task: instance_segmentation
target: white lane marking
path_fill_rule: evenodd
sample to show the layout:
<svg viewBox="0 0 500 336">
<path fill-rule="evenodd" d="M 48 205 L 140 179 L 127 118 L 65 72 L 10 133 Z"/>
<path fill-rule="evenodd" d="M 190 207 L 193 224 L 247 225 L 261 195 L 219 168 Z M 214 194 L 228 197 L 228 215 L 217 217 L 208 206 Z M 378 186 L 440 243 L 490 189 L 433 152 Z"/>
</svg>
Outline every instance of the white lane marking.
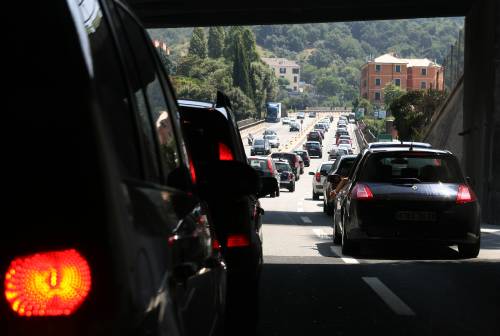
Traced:
<svg viewBox="0 0 500 336">
<path fill-rule="evenodd" d="M 346 257 L 342 256 L 342 254 L 340 246 L 331 246 L 330 248 L 332 253 L 339 257 L 347 264 L 360 264 L 360 263 L 357 259 L 350 257 Z"/>
<path fill-rule="evenodd" d="M 394 293 L 381 281 L 375 277 L 361 277 L 372 289 L 376 293 L 396 314 L 406 316 L 415 316 L 415 314 L 411 308 L 407 305 Z"/>
<path fill-rule="evenodd" d="M 309 223 L 308 224 L 312 223 L 311 219 L 309 217 L 305 216 L 300 216 L 301 220 L 305 223 Z"/>
<path fill-rule="evenodd" d="M 486 233 L 494 234 L 496 235 L 500 235 L 500 229 L 495 229 L 483 228 L 482 227 L 481 232 Z"/>
</svg>

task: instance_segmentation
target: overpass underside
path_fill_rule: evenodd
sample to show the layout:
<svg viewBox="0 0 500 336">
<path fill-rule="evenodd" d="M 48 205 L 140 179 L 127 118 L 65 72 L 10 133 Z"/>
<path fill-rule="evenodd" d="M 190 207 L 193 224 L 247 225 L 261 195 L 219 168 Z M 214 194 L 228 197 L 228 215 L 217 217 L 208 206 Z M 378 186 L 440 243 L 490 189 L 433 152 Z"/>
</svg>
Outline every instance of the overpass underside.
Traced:
<svg viewBox="0 0 500 336">
<path fill-rule="evenodd" d="M 466 174 L 471 177 L 477 194 L 481 201 L 484 221 L 500 225 L 500 5 L 498 0 L 422 0 L 418 1 L 396 0 L 357 0 L 343 1 L 335 0 L 305 1 L 293 0 L 282 2 L 264 0 L 244 1 L 220 0 L 216 1 L 188 0 L 127 0 L 147 27 L 155 28 L 166 27 L 226 25 L 247 25 L 324 22 L 454 16 L 465 16 L 465 58 L 463 88 L 463 118 L 460 132 L 453 134 L 455 145 L 462 149 L 462 161 Z"/>
</svg>

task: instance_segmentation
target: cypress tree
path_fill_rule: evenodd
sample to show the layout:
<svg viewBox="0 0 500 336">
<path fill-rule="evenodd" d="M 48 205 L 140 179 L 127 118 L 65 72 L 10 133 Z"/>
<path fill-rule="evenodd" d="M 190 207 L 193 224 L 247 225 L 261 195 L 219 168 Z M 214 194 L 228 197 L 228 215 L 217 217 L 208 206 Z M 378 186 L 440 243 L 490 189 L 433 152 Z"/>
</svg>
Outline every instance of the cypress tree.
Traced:
<svg viewBox="0 0 500 336">
<path fill-rule="evenodd" d="M 253 94 L 249 76 L 250 74 L 250 64 L 246 55 L 242 40 L 242 36 L 240 32 L 240 34 L 235 34 L 233 42 L 234 44 L 233 76 L 234 86 L 239 87 L 249 98 L 253 100 Z"/>
<path fill-rule="evenodd" d="M 255 36 L 253 32 L 248 28 L 245 28 L 242 32 L 242 37 L 243 45 L 245 49 L 245 51 L 250 63 L 255 62 L 259 60 L 259 57 L 257 52 Z"/>
<path fill-rule="evenodd" d="M 189 55 L 194 55 L 199 57 L 200 58 L 206 58 L 207 54 L 207 43 L 203 29 L 199 27 L 195 27 L 197 28 L 194 28 L 190 42 L 189 51 L 188 50 Z"/>
<path fill-rule="evenodd" d="M 224 49 L 224 45 L 225 33 L 223 27 L 210 27 L 208 35 L 208 56 L 211 58 L 218 58 L 222 57 Z"/>
</svg>

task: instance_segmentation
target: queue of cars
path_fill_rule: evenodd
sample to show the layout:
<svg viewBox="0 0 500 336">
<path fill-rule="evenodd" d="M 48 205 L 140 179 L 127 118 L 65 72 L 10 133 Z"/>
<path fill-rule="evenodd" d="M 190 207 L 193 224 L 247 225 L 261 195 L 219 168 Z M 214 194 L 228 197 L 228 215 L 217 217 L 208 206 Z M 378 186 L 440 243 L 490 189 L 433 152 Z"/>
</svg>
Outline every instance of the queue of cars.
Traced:
<svg viewBox="0 0 500 336">
<path fill-rule="evenodd" d="M 17 224 L 4 226 L 0 263 L 3 296 L 0 300 L 0 334 L 9 335 L 219 335 L 225 330 L 255 329 L 258 310 L 258 288 L 262 258 L 261 208 L 259 198 L 277 191 L 275 178 L 260 176 L 248 165 L 229 99 L 220 93 L 215 103 L 177 100 L 164 68 L 145 29 L 123 2 L 108 0 L 94 2 L 65 0 L 18 7 L 25 21 L 6 17 L 8 26 L 24 36 L 43 26 L 52 33 L 30 39 L 31 47 L 45 51 L 34 58 L 23 50 L 23 43 L 13 35 L 6 40 L 12 48 L 5 56 L 17 72 L 5 72 L 4 77 L 9 83 L 6 96 L 10 130 L 15 134 L 28 134 L 6 148 L 4 154 L 9 158 L 2 167 L 9 178 L 2 186 L 7 194 L 4 218 L 14 218 Z M 17 103 L 26 99 L 26 89 L 38 108 Z M 26 153 L 34 138 L 43 150 Z M 51 111 L 40 118 L 39 111 Z M 67 118 L 71 109 L 71 123 Z"/>
</svg>

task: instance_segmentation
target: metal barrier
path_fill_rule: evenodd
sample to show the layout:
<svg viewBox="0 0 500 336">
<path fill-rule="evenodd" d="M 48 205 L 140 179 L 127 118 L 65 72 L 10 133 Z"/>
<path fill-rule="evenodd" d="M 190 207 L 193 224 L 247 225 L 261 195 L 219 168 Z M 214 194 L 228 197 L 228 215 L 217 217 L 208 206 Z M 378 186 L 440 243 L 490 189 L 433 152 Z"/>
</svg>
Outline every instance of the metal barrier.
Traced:
<svg viewBox="0 0 500 336">
<path fill-rule="evenodd" d="M 237 123 L 240 131 L 246 129 L 250 128 L 257 125 L 264 123 L 265 120 L 246 119 L 238 122 Z"/>
</svg>

